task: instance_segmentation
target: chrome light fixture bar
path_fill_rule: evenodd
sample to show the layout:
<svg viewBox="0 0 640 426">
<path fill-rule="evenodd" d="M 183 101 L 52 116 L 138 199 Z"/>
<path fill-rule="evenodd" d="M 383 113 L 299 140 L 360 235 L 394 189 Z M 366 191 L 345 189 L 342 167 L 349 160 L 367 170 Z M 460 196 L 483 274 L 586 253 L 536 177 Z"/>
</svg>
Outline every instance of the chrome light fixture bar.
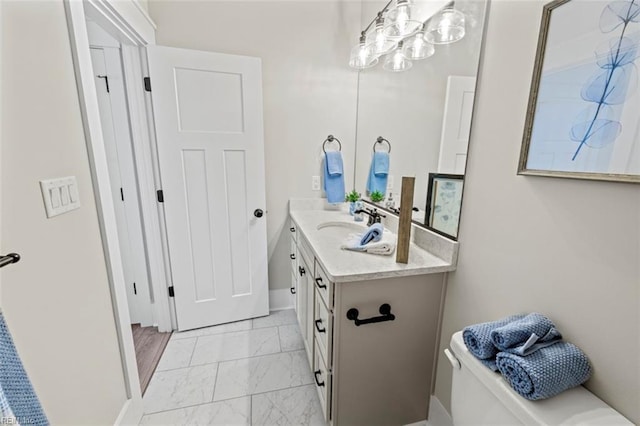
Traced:
<svg viewBox="0 0 640 426">
<path fill-rule="evenodd" d="M 384 69 L 395 72 L 404 71 L 410 69 L 413 61 L 428 58 L 435 53 L 434 45 L 443 44 L 448 44 L 461 40 L 465 34 L 465 15 L 459 11 L 455 10 L 453 1 L 424 21 L 416 18 L 417 14 L 412 0 L 391 0 L 385 6 L 361 33 L 358 45 L 352 49 L 349 64 L 352 68 L 363 69 L 373 67 L 379 62 L 379 58 L 385 55 L 384 64 Z"/>
</svg>

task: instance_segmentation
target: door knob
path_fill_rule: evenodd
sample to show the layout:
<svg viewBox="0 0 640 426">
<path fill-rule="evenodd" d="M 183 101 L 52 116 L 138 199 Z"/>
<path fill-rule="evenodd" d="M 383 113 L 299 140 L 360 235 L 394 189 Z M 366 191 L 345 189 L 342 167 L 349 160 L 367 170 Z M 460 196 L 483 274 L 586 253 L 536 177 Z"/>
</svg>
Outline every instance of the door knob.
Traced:
<svg viewBox="0 0 640 426">
<path fill-rule="evenodd" d="M 264 213 L 262 209 L 256 209 L 254 212 L 254 216 L 258 218 L 260 218 L 262 217 Z"/>
</svg>

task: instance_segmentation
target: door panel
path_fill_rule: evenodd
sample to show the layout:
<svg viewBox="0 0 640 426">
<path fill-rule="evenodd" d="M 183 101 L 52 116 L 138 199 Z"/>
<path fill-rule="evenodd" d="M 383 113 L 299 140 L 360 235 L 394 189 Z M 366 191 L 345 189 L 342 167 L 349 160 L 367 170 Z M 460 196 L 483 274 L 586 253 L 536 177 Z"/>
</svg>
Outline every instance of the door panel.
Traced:
<svg viewBox="0 0 640 426">
<path fill-rule="evenodd" d="M 438 169 L 438 173 L 465 174 L 466 161 L 475 93 L 476 78 L 472 77 L 449 76 L 447 84 L 447 90 L 444 113 Z"/>
<path fill-rule="evenodd" d="M 266 218 L 253 216 L 256 209 L 265 210 L 263 127 L 262 112 L 261 64 L 259 59 L 246 57 L 155 46 L 150 46 L 148 52 L 161 178 L 165 200 L 164 206 L 175 297 L 178 328 L 182 330 L 240 320 L 268 314 L 268 296 Z"/>
</svg>

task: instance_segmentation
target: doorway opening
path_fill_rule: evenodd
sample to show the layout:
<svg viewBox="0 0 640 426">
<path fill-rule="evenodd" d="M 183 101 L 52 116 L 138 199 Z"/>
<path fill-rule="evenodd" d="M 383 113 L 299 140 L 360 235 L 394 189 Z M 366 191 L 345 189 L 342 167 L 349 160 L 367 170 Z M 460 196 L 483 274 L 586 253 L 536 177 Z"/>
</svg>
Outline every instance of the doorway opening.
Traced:
<svg viewBox="0 0 640 426">
<path fill-rule="evenodd" d="M 111 188 L 111 198 L 113 202 L 127 299 L 127 305 L 131 324 L 139 381 L 143 395 L 157 366 L 171 335 L 170 331 L 162 332 L 158 330 L 153 308 L 154 301 L 147 258 L 147 248 L 145 243 L 142 219 L 142 205 L 135 162 L 131 121 L 127 105 L 128 96 L 125 83 L 121 43 L 94 21 L 87 19 L 87 26 L 90 51 L 109 177 Z"/>
</svg>

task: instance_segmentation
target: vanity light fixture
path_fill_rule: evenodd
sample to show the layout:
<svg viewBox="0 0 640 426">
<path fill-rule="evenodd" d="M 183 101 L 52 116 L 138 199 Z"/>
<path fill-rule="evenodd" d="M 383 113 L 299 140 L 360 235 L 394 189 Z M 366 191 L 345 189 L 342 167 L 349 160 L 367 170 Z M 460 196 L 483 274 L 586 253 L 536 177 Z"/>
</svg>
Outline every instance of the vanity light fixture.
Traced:
<svg viewBox="0 0 640 426">
<path fill-rule="evenodd" d="M 401 40 L 398 45 L 398 48 L 388 55 L 384 61 L 383 68 L 388 71 L 397 72 L 406 71 L 412 67 L 412 62 L 405 57 L 403 53 L 403 43 Z"/>
<path fill-rule="evenodd" d="M 352 49 L 349 64 L 352 68 L 365 69 L 377 65 L 379 57 L 386 55 L 383 65 L 384 69 L 396 72 L 410 69 L 412 65 L 411 60 L 418 60 L 427 58 L 433 55 L 435 51 L 434 44 L 446 44 L 455 42 L 463 38 L 465 34 L 465 15 L 459 11 L 455 10 L 453 1 L 434 15 L 428 18 L 426 22 L 417 19 L 412 0 L 390 0 L 385 6 L 361 33 L 359 44 Z"/>
<path fill-rule="evenodd" d="M 435 50 L 434 45 L 426 41 L 424 34 L 424 24 L 423 27 L 414 35 L 404 41 L 402 52 L 407 59 L 414 60 L 419 60 L 427 58 L 435 54 Z"/>
<path fill-rule="evenodd" d="M 461 40 L 465 34 L 465 15 L 459 11 L 455 10 L 452 4 L 439 12 L 428 21 L 425 33 L 425 39 L 432 44 L 449 44 Z"/>
<path fill-rule="evenodd" d="M 374 33 L 375 37 L 373 42 L 373 51 L 375 55 L 379 56 L 387 54 L 393 50 L 397 47 L 397 42 L 386 36 L 384 33 L 385 28 L 384 27 L 385 18 L 383 16 L 382 12 L 379 12 L 375 21 L 375 26 Z"/>
<path fill-rule="evenodd" d="M 374 66 L 378 63 L 378 57 L 373 54 L 373 46 L 366 43 L 366 33 L 363 31 L 361 34 L 359 44 L 352 49 L 349 64 L 352 68 L 361 69 L 365 69 Z"/>
<path fill-rule="evenodd" d="M 395 8 L 388 11 L 387 20 L 388 21 L 384 28 L 384 33 L 388 38 L 396 40 L 401 40 L 413 34 L 420 29 L 423 23 L 413 18 L 414 12 L 410 0 L 397 0 Z"/>
</svg>

